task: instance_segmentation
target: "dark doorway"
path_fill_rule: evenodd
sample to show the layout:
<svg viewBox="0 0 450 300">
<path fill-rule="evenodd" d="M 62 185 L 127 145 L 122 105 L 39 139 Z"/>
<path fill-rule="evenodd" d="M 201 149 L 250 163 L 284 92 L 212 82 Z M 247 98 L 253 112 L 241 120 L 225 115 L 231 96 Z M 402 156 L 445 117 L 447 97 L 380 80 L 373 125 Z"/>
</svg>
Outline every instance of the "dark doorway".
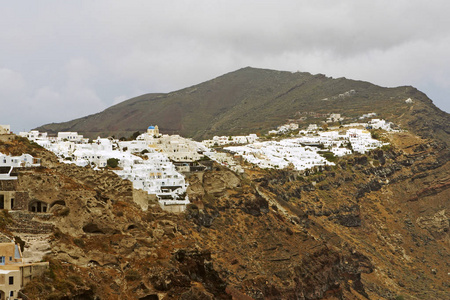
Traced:
<svg viewBox="0 0 450 300">
<path fill-rule="evenodd" d="M 29 211 L 34 212 L 40 213 L 43 212 L 47 212 L 47 203 L 39 201 L 34 201 L 36 202 L 31 203 L 29 207 Z"/>
</svg>

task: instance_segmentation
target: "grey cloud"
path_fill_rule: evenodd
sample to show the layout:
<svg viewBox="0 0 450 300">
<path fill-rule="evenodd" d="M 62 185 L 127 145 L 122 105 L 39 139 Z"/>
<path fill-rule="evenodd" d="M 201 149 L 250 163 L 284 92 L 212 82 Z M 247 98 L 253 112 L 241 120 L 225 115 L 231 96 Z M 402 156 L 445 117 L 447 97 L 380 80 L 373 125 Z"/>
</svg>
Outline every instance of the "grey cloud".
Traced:
<svg viewBox="0 0 450 300">
<path fill-rule="evenodd" d="M 166 92 L 198 83 L 245 66 L 249 66 L 292 71 L 304 71 L 371 81 L 384 86 L 414 85 L 431 96 L 437 105 L 450 112 L 450 104 L 448 100 L 450 76 L 450 19 L 447 15 L 450 10 L 450 1 L 361 1 L 357 0 L 337 1 L 201 1 L 48 1 L 44 0 L 25 3 L 13 2 L 3 5 L 0 17 L 0 105 L 8 105 L 17 110 L 20 106 L 22 113 L 15 116 L 0 111 L 0 123 L 15 123 L 22 130 L 50 122 L 68 120 L 95 112 L 126 98 L 149 92 Z"/>
</svg>

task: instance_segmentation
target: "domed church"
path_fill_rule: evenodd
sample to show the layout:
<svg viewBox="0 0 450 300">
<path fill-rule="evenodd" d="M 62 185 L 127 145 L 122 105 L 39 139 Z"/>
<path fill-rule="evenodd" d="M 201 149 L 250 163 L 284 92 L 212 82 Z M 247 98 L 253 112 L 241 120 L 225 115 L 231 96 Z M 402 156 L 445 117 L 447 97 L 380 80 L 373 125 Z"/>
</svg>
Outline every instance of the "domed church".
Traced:
<svg viewBox="0 0 450 300">
<path fill-rule="evenodd" d="M 157 125 L 153 126 L 149 126 L 147 130 L 147 134 L 151 136 L 155 136 L 155 137 L 159 136 L 159 130 Z"/>
</svg>

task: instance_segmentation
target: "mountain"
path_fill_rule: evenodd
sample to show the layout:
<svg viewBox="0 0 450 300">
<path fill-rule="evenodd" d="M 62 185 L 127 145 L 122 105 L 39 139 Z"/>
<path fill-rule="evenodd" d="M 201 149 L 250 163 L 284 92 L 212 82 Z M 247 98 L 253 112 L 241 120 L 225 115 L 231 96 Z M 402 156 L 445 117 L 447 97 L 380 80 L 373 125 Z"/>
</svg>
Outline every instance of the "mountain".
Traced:
<svg viewBox="0 0 450 300">
<path fill-rule="evenodd" d="M 170 93 L 147 94 L 124 101 L 99 113 L 62 123 L 54 123 L 41 126 L 35 129 L 55 134 L 59 131 L 76 131 L 92 138 L 99 136 L 129 137 L 133 132 L 146 130 L 149 125 L 158 125 L 162 133 L 177 134 L 199 140 L 218 135 L 228 135 L 254 133 L 263 133 L 290 120 L 302 123 L 299 118 L 316 114 L 339 113 L 351 118 L 355 118 L 365 113 L 376 112 L 380 118 L 386 119 L 426 137 L 434 137 L 446 143 L 449 136 L 450 115 L 438 109 L 426 95 L 411 86 L 391 88 L 380 87 L 367 82 L 351 80 L 344 78 L 333 79 L 321 74 L 315 75 L 299 72 L 295 73 L 246 67 L 200 84 Z M 404 102 L 411 97 L 412 103 Z M 311 118 L 305 121 L 311 122 Z"/>
<path fill-rule="evenodd" d="M 450 230 L 450 182 L 449 115 L 439 110 L 426 95 L 412 87 L 384 88 L 365 82 L 307 74 L 245 68 L 193 87 L 167 94 L 149 94 L 125 101 L 98 114 L 61 124 L 44 125 L 40 130 L 71 130 L 93 135 L 113 134 L 121 137 L 156 123 L 167 133 L 176 132 L 199 139 L 213 135 L 263 131 L 292 119 L 304 124 L 324 118 L 316 114 L 340 113 L 353 118 L 371 111 L 409 130 L 384 135 L 390 145 L 367 153 L 336 158 L 335 165 L 302 173 L 288 168 L 281 170 L 260 169 L 247 163 L 241 175 L 217 164 L 210 170 L 189 174 L 187 195 L 192 202 L 183 213 L 175 214 L 164 211 L 142 191 L 133 189 L 130 181 L 122 180 L 112 172 L 61 164 L 53 154 L 24 139 L 8 136 L 0 142 L 0 152 L 14 154 L 29 153 L 41 159 L 42 167 L 20 169 L 14 182 L 0 181 L 0 191 L 16 191 L 17 201 L 42 201 L 50 204 L 48 213 L 35 213 L 27 210 L 1 211 L 0 232 L 25 242 L 25 253 L 35 251 L 50 263 L 50 270 L 29 282 L 22 291 L 30 299 L 259 299 L 390 299 L 450 299 L 448 273 Z M 147 200 L 150 208 L 143 212 L 137 204 Z"/>
</svg>

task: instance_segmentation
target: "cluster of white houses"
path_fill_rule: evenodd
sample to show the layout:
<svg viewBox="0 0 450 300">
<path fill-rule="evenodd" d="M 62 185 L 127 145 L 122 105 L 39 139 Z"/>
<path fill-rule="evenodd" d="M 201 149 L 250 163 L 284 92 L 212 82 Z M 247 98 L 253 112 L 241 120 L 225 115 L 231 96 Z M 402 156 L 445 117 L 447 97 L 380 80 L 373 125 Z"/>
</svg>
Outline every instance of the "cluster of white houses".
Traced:
<svg viewBox="0 0 450 300">
<path fill-rule="evenodd" d="M 90 166 L 94 168 L 105 168 L 112 159 L 118 163 L 114 172 L 124 179 L 130 180 L 136 189 L 141 189 L 156 196 L 162 205 L 184 205 L 189 203 L 186 193 L 187 185 L 185 178 L 180 172 L 189 170 L 189 164 L 199 160 L 206 156 L 238 172 L 243 172 L 243 167 L 232 157 L 238 157 L 262 168 L 282 168 L 290 166 L 298 170 L 333 164 L 324 157 L 324 152 L 330 152 L 337 156 L 343 156 L 353 152 L 363 153 L 383 145 L 380 141 L 373 139 L 367 128 L 377 128 L 391 131 L 392 123 L 379 119 L 373 119 L 365 123 L 356 123 L 342 126 L 325 132 L 315 124 L 310 124 L 306 130 L 299 130 L 297 138 L 274 141 L 259 142 L 256 133 L 245 136 L 216 136 L 200 143 L 175 135 L 161 135 L 157 126 L 149 126 L 146 132 L 131 141 L 121 141 L 111 138 L 98 138 L 92 142 L 75 132 L 61 132 L 55 137 L 48 137 L 46 133 L 41 133 L 37 131 L 21 132 L 20 136 L 26 137 L 56 154 L 62 162 L 75 164 L 79 166 Z M 3 168 L 0 178 L 11 178 L 12 166 L 32 166 L 39 162 L 30 156 L 14 157 L 0 155 L 0 166 L 10 166 L 10 169 Z M 298 124 L 284 124 L 277 129 L 276 133 L 297 130 Z M 213 146 L 230 146 L 224 148 L 227 153 L 215 152 Z M 338 114 L 331 114 L 333 121 L 343 118 Z M 363 117 L 376 116 L 371 113 Z"/>
<path fill-rule="evenodd" d="M 244 144 L 253 143 L 257 141 L 259 137 L 255 134 L 250 134 L 246 136 L 214 136 L 213 139 L 209 140 L 203 140 L 202 143 L 205 147 L 210 148 L 216 146 L 222 146 L 230 144 Z"/>
<path fill-rule="evenodd" d="M 351 128 L 347 130 L 325 131 L 322 132 L 318 131 L 316 126 L 311 126 L 306 130 L 300 131 L 300 137 L 291 139 L 286 139 L 279 141 L 273 141 L 259 142 L 242 146 L 233 146 L 224 148 L 232 153 L 261 168 L 283 168 L 291 166 L 295 169 L 300 171 L 312 168 L 316 166 L 334 165 L 334 163 L 327 160 L 321 154 L 329 152 L 336 156 L 342 156 L 350 154 L 353 152 L 363 153 L 382 146 L 382 142 L 371 137 L 371 133 L 364 129 Z"/>
<path fill-rule="evenodd" d="M 276 130 L 272 130 L 267 133 L 270 135 L 283 134 L 288 132 L 290 131 L 297 130 L 299 127 L 299 125 L 295 123 L 288 123 L 290 124 L 286 124 L 279 126 L 278 126 Z"/>
<path fill-rule="evenodd" d="M 160 135 L 157 126 L 149 126 L 147 132 L 139 136 L 133 141 L 121 141 L 111 138 L 98 138 L 91 143 L 81 135 L 74 132 L 59 132 L 57 138 L 49 138 L 45 135 L 35 131 L 27 132 L 21 132 L 20 135 L 28 138 L 56 154 L 61 162 L 96 168 L 103 168 L 107 166 L 109 161 L 114 160 L 118 166 L 113 171 L 124 179 L 130 180 L 133 184 L 134 188 L 143 190 L 150 194 L 155 195 L 160 201 L 160 205 L 187 205 L 189 201 L 186 195 L 187 184 L 183 175 L 177 171 L 173 161 L 185 161 L 189 162 L 198 160 L 202 157 L 198 151 L 204 147 L 199 143 L 177 136 Z"/>
</svg>

